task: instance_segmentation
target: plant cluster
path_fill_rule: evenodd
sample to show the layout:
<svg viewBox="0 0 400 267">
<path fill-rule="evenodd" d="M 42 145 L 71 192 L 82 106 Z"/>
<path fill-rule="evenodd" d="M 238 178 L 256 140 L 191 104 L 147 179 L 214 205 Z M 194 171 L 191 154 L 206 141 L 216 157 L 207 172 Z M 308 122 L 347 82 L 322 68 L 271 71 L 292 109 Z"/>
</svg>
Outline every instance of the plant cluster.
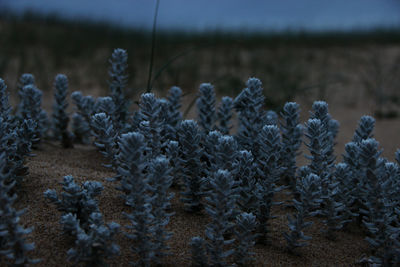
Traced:
<svg viewBox="0 0 400 267">
<path fill-rule="evenodd" d="M 67 100 L 68 86 L 68 80 L 66 76 L 62 74 L 58 74 L 55 79 L 54 86 L 54 99 L 55 101 L 53 107 L 53 137 L 57 140 L 61 140 L 63 147 L 68 148 L 72 147 L 72 138 L 71 134 L 68 130 L 69 117 L 66 111 L 68 104 Z"/>
<path fill-rule="evenodd" d="M 179 187 L 179 196 L 186 212 L 206 213 L 210 218 L 202 237 L 193 237 L 191 241 L 193 266 L 226 266 L 233 262 L 239 266 L 251 265 L 252 248 L 256 242 L 269 245 L 270 223 L 275 216 L 272 207 L 282 203 L 276 201 L 276 193 L 288 187 L 293 196 L 286 205 L 294 211 L 287 216 L 289 229 L 283 233 L 288 252 L 295 253 L 313 239 L 307 233 L 314 216 L 320 216 L 325 226 L 321 231 L 334 241 L 337 232 L 351 223 L 358 224 L 366 234 L 373 254 L 366 260 L 375 264 L 394 266 L 400 263 L 399 218 L 400 149 L 396 154 L 397 163 L 383 158 L 377 141 L 373 139 L 374 119 L 369 116 L 362 116 L 351 142 L 346 144 L 342 162 L 337 162 L 334 149 L 339 123 L 329 114 L 328 105 L 325 101 L 314 101 L 308 121 L 303 125 L 299 120 L 300 106 L 293 102 L 286 103 L 280 113 L 265 109 L 262 82 L 256 78 L 250 78 L 242 92 L 234 99 L 223 96 L 218 106 L 213 85 L 206 83 L 200 85 L 197 102 L 198 121 L 184 119 L 181 112 L 182 90 L 172 86 L 166 98 L 159 98 L 153 93 L 145 93 L 141 95 L 137 110 L 131 113 L 124 91 L 127 81 L 127 55 L 124 49 L 115 49 L 110 60 L 109 79 L 110 95 L 103 97 L 84 96 L 77 91 L 70 94 L 75 107 L 71 125 L 72 135 L 68 129 L 69 116 L 66 112 L 68 83 L 65 75 L 57 75 L 55 81 L 55 102 L 53 116 L 53 137 L 68 147 L 72 142 L 93 143 L 104 156 L 114 176 L 109 181 L 115 182 L 128 211 L 123 214 L 130 222 L 123 232 L 130 241 L 135 255 L 133 265 L 147 266 L 163 263 L 163 259 L 169 252 L 168 241 L 172 235 L 166 228 L 172 215 L 170 186 Z M 116 223 L 104 224 L 96 199 L 104 188 L 100 182 L 86 181 L 78 185 L 72 176 L 65 176 L 62 185 L 64 190 L 61 194 L 49 189 L 43 195 L 62 212 L 61 221 L 64 231 L 75 238 L 75 246 L 68 251 L 68 258 L 75 262 L 84 262 L 89 266 L 104 265 L 107 259 L 119 253 L 119 247 L 113 241 L 120 228 Z M 33 75 L 24 74 L 19 81 L 21 102 L 16 115 L 12 114 L 4 81 L 0 79 L 0 141 L 2 186 L 0 200 L 7 204 L 1 214 L 9 214 L 15 197 L 14 187 L 27 172 L 23 159 L 38 142 L 46 136 L 46 116 L 40 105 L 42 93 L 35 87 Z M 15 240 L 6 235 L 14 235 L 6 219 L 1 218 L 0 223 L 2 240 L 24 242 L 20 235 L 30 231 L 21 230 Z M 308 149 L 308 164 L 300 168 L 295 164 L 303 141 Z M 238 131 L 231 133 L 234 109 L 238 114 Z M 20 213 L 16 212 L 11 216 L 17 225 Z M 4 253 L 11 258 L 17 253 L 8 250 Z M 27 245 L 24 252 L 32 249 Z M 24 255 L 22 261 L 29 261 Z"/>
<path fill-rule="evenodd" d="M 27 253 L 35 248 L 34 243 L 28 243 L 25 236 L 32 232 L 33 228 L 24 228 L 20 222 L 20 216 L 26 211 L 22 210 L 16 210 L 13 205 L 17 199 L 17 194 L 24 177 L 28 175 L 28 169 L 25 165 L 25 158 L 30 155 L 32 144 L 38 142 L 38 122 L 31 117 L 27 117 L 22 119 L 12 114 L 12 109 L 9 103 L 9 96 L 7 91 L 7 87 L 3 79 L 0 79 L 0 183 L 0 254 L 5 256 L 4 262 L 10 265 L 17 266 L 24 266 L 39 262 L 39 260 L 31 259 Z M 28 83 L 32 81 L 33 76 L 24 75 L 22 81 Z M 29 110 L 26 100 L 25 104 L 21 106 Z M 3 262 L 2 258 L 0 262 Z"/>
</svg>

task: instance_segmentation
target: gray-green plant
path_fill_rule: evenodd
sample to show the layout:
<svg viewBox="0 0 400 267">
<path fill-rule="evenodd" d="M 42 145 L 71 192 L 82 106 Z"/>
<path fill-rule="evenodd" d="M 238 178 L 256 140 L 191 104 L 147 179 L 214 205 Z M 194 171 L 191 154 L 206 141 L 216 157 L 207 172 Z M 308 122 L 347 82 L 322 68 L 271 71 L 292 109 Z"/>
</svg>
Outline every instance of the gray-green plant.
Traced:
<svg viewBox="0 0 400 267">
<path fill-rule="evenodd" d="M 109 84 L 111 95 L 112 100 L 114 104 L 114 109 L 111 115 L 113 119 L 114 127 L 117 132 L 123 131 L 126 126 L 126 122 L 129 116 L 129 102 L 125 96 L 125 91 L 128 77 L 127 72 L 128 63 L 127 65 L 128 55 L 125 49 L 117 48 L 113 52 L 109 61 L 110 67 L 108 73 L 110 77 Z"/>
<path fill-rule="evenodd" d="M 238 113 L 238 117 L 239 123 L 238 130 L 236 136 L 238 142 L 241 148 L 252 152 L 254 157 L 257 158 L 256 151 L 257 146 L 255 142 L 259 133 L 264 125 L 263 123 L 264 113 L 265 113 L 263 109 L 264 100 L 262 84 L 260 80 L 256 78 L 250 78 L 246 84 L 246 88 L 235 98 L 234 103 L 234 108 Z"/>
<path fill-rule="evenodd" d="M 231 130 L 233 126 L 232 127 L 233 100 L 231 97 L 225 96 L 221 98 L 221 102 L 219 106 L 217 111 L 218 125 L 217 127 L 220 132 L 224 135 L 229 135 L 230 131 Z"/>
<path fill-rule="evenodd" d="M 207 238 L 207 252 L 211 266 L 226 266 L 226 258 L 233 254 L 234 250 L 227 247 L 234 242 L 234 239 L 226 239 L 224 235 L 232 231 L 234 226 L 234 222 L 230 221 L 235 212 L 235 206 L 237 195 L 236 188 L 236 183 L 233 178 L 231 173 L 229 171 L 218 169 L 213 176 L 209 177 L 210 189 L 205 199 L 207 204 L 205 208 L 206 211 L 210 217 L 211 221 L 206 227 L 205 233 Z"/>
<path fill-rule="evenodd" d="M 196 122 L 192 120 L 186 120 L 182 121 L 178 130 L 178 140 L 180 147 L 180 156 L 179 160 L 180 172 L 181 173 L 184 185 L 184 190 L 181 194 L 181 200 L 184 204 L 186 212 L 199 212 L 203 207 L 202 199 L 204 195 L 205 180 L 203 176 L 203 171 L 204 165 L 201 161 L 201 157 L 203 156 L 203 150 L 200 145 L 202 134 Z"/>
<path fill-rule="evenodd" d="M 285 169 L 283 174 L 283 178 L 286 183 L 290 188 L 293 193 L 296 194 L 296 172 L 297 168 L 296 163 L 296 157 L 299 153 L 299 149 L 301 145 L 302 141 L 303 128 L 299 121 L 299 114 L 300 110 L 298 104 L 294 102 L 289 102 L 285 104 L 281 113 L 282 120 L 280 126 L 282 134 L 282 154 L 281 152 L 283 166 Z"/>
<path fill-rule="evenodd" d="M 57 140 L 61 140 L 63 148 L 68 148 L 72 147 L 72 141 L 71 135 L 68 130 L 69 117 L 66 111 L 68 104 L 67 100 L 68 88 L 68 81 L 67 76 L 62 74 L 58 74 L 55 78 L 54 87 L 54 93 L 53 116 L 53 137 Z"/>
<path fill-rule="evenodd" d="M 76 264 L 79 263 L 84 263 L 86 267 L 104 266 L 108 266 L 105 260 L 119 254 L 120 253 L 120 249 L 118 245 L 114 243 L 115 236 L 119 231 L 120 225 L 114 222 L 109 223 L 105 226 L 103 219 L 103 215 L 99 212 L 94 212 L 90 214 L 89 221 L 89 228 L 85 230 L 80 225 L 80 221 L 74 216 L 71 217 L 71 228 L 75 228 L 74 232 L 75 234 L 75 246 L 67 251 L 68 259 Z M 71 216 L 73 214 L 69 213 L 67 215 Z"/>
<path fill-rule="evenodd" d="M 238 192 L 237 205 L 239 209 L 243 212 L 250 213 L 255 213 L 258 208 L 258 200 L 256 192 L 257 190 L 257 181 L 256 174 L 258 168 L 251 153 L 246 150 L 239 151 L 239 152 L 237 157 L 233 164 L 233 169 L 232 173 L 235 179 L 238 183 Z"/>
<path fill-rule="evenodd" d="M 257 140 L 259 157 L 257 163 L 258 168 L 257 173 L 259 179 L 257 184 L 255 193 L 258 200 L 258 206 L 255 214 L 257 218 L 258 225 L 257 232 L 259 234 L 259 238 L 258 242 L 265 243 L 267 239 L 267 235 L 269 232 L 269 221 L 275 217 L 271 215 L 271 209 L 273 205 L 282 204 L 279 202 L 274 202 L 274 194 L 283 188 L 277 186 L 276 184 L 279 180 L 284 170 L 281 163 L 281 152 L 282 146 L 281 139 L 281 135 L 278 127 L 274 125 L 265 125 L 259 135 Z"/>
<path fill-rule="evenodd" d="M 0 254 L 6 258 L 0 261 L 10 266 L 25 266 L 37 263 L 41 260 L 33 259 L 27 254 L 35 248 L 34 243 L 28 243 L 26 236 L 32 232 L 33 228 L 25 228 L 21 225 L 20 220 L 21 215 L 24 214 L 25 210 L 21 210 L 17 211 L 13 206 L 17 198 L 16 194 L 12 192 L 15 182 L 8 182 L 14 180 L 14 178 L 10 178 L 13 174 L 7 165 L 7 155 L 3 151 L 0 155 Z"/>
<path fill-rule="evenodd" d="M 237 216 L 236 220 L 235 231 L 235 238 L 237 242 L 234 253 L 234 261 L 236 265 L 241 266 L 247 266 L 251 265 L 254 261 L 254 257 L 255 253 L 252 250 L 256 242 L 257 234 L 254 233 L 257 226 L 257 222 L 256 217 L 251 213 L 246 213 L 244 212 Z"/>
<path fill-rule="evenodd" d="M 198 117 L 198 122 L 204 134 L 208 134 L 210 131 L 214 130 L 217 117 L 215 104 L 216 102 L 215 95 L 214 86 L 209 83 L 201 83 L 199 90 L 199 94 L 198 98 L 196 102 Z"/>
<path fill-rule="evenodd" d="M 134 198 L 141 198 L 136 194 L 139 194 L 140 190 L 144 190 L 143 187 L 147 189 L 147 185 L 142 184 L 145 179 L 144 171 L 147 167 L 148 163 L 148 157 L 145 155 L 148 151 L 144 136 L 137 132 L 129 132 L 120 136 L 118 143 L 119 152 L 116 156 L 117 163 L 118 161 L 117 175 L 115 179 L 120 181 L 120 185 L 116 188 L 124 193 L 122 197 L 127 205 L 134 205 Z"/>
<path fill-rule="evenodd" d="M 105 113 L 98 113 L 94 115 L 93 114 L 91 123 L 92 133 L 95 139 L 94 144 L 100 151 L 107 160 L 109 162 L 105 166 L 110 168 L 114 171 L 117 171 L 118 164 L 116 155 L 118 150 L 117 143 L 118 138 L 117 134 L 118 134 L 115 130 L 110 116 Z"/>
<path fill-rule="evenodd" d="M 81 186 L 75 183 L 74 176 L 68 175 L 64 177 L 62 184 L 63 191 L 58 195 L 55 189 L 47 189 L 44 193 L 44 197 L 49 200 L 49 202 L 55 205 L 59 211 L 60 211 L 65 215 L 69 213 L 75 215 L 80 224 L 81 227 L 86 230 L 90 228 L 90 215 L 94 212 L 99 212 L 98 203 L 95 197 L 99 196 L 104 188 L 100 182 L 94 181 L 84 181 Z M 66 222 L 63 226 L 64 231 L 69 234 L 73 234 L 74 228 L 69 228 L 70 224 Z"/>
<path fill-rule="evenodd" d="M 167 100 L 168 106 L 166 123 L 167 129 L 167 138 L 170 140 L 177 140 L 177 137 L 176 132 L 178 128 L 180 122 L 182 121 L 183 117 L 182 113 L 180 110 L 182 106 L 182 90 L 178 87 L 174 86 L 172 87 L 171 87 L 168 93 Z"/>
<path fill-rule="evenodd" d="M 35 135 L 38 140 L 45 137 L 48 127 L 48 123 L 47 114 L 41 107 L 42 95 L 42 91 L 37 88 L 32 84 L 28 84 L 22 88 L 20 92 L 21 100 L 21 106 L 20 110 L 21 116 L 21 120 L 26 119 L 31 119 L 36 122 L 37 125 L 35 131 Z M 37 143 L 33 143 L 33 145 L 37 146 Z"/>
<path fill-rule="evenodd" d="M 154 260 L 157 264 L 161 264 L 163 257 L 171 254 L 167 251 L 170 249 L 166 242 L 172 237 L 172 232 L 167 231 L 166 228 L 173 213 L 167 212 L 171 204 L 170 202 L 174 195 L 173 193 L 168 192 L 171 185 L 172 185 L 171 168 L 166 157 L 160 156 L 151 161 L 149 164 L 149 178 L 151 201 L 153 220 L 153 240 Z"/>
<path fill-rule="evenodd" d="M 299 199 L 293 199 L 293 204 L 296 211 L 292 216 L 288 214 L 287 216 L 288 220 L 288 226 L 290 231 L 283 233 L 283 235 L 287 242 L 287 250 L 291 253 L 295 253 L 295 249 L 301 247 L 308 245 L 307 241 L 313 239 L 309 236 L 306 236 L 303 231 L 312 225 L 312 221 L 305 221 L 308 217 L 317 215 L 319 211 L 314 209 L 319 208 L 321 201 L 321 178 L 313 173 L 309 173 L 308 175 L 302 177 L 297 180 L 297 189 L 296 189 L 299 194 Z"/>
<path fill-rule="evenodd" d="M 374 137 L 373 136 L 373 132 L 375 124 L 375 120 L 372 116 L 363 115 L 359 121 L 358 126 L 355 131 L 353 137 L 352 141 L 356 143 L 360 143 L 363 140 Z"/>
<path fill-rule="evenodd" d="M 133 190 L 128 197 L 131 208 L 132 208 L 130 213 L 123 213 L 131 223 L 125 227 L 129 230 L 124 234 L 133 241 L 133 245 L 131 247 L 132 251 L 138 256 L 136 262 L 132 262 L 133 265 L 142 266 L 149 266 L 154 259 L 155 255 L 155 245 L 153 241 L 153 238 L 155 230 L 152 226 L 154 221 L 154 217 L 152 213 L 151 198 L 148 193 L 149 187 L 148 178 L 144 177 L 140 177 L 134 184 Z"/>
<path fill-rule="evenodd" d="M 73 116 L 73 122 L 72 124 L 73 132 L 77 141 L 85 143 L 90 143 L 91 132 L 90 125 L 91 121 L 91 117 L 95 112 L 95 99 L 91 96 L 83 96 L 81 91 L 75 91 L 71 94 L 71 98 L 75 106 L 76 111 Z"/>
<path fill-rule="evenodd" d="M 146 93 L 141 95 L 139 106 L 140 110 L 141 122 L 145 121 L 149 123 L 148 124 L 147 129 L 144 129 L 149 133 L 142 133 L 146 138 L 147 145 L 150 150 L 149 152 L 153 158 L 157 157 L 160 154 L 162 142 L 162 138 L 161 134 L 163 125 L 165 123 L 162 119 L 160 100 L 161 99 L 157 99 L 153 93 Z M 140 130 L 141 125 L 139 125 Z"/>
<path fill-rule="evenodd" d="M 176 141 L 170 140 L 167 144 L 166 150 L 166 154 L 169 160 L 169 163 L 171 167 L 172 185 L 173 186 L 177 186 L 181 184 L 182 184 L 180 171 L 181 169 L 179 160 L 180 156 L 180 150 L 179 143 Z"/>
</svg>

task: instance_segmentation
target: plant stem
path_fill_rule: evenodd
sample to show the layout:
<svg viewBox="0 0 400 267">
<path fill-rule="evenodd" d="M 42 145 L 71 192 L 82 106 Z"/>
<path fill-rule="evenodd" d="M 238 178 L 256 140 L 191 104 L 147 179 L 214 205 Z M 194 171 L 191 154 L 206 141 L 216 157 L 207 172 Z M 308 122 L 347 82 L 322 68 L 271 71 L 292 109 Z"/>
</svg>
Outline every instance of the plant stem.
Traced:
<svg viewBox="0 0 400 267">
<path fill-rule="evenodd" d="M 159 0 L 157 0 L 156 3 L 155 13 L 154 16 L 152 32 L 152 38 L 151 55 L 150 62 L 148 79 L 147 88 L 147 93 L 151 92 L 151 82 L 153 63 L 154 59 L 155 45 L 156 33 L 157 15 L 158 17 Z"/>
</svg>

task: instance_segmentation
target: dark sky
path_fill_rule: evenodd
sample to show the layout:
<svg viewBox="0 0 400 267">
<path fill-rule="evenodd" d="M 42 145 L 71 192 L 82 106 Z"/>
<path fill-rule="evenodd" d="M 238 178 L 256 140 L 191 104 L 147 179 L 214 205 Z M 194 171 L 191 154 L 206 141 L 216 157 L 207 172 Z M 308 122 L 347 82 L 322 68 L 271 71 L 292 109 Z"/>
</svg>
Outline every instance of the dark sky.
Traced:
<svg viewBox="0 0 400 267">
<path fill-rule="evenodd" d="M 201 30 L 210 29 L 227 29 L 232 30 L 241 29 L 254 30 L 309 29 L 316 30 L 366 28 L 380 26 L 400 26 L 400 0 L 195 0 L 160 0 L 159 20 L 159 27 L 166 29 Z M 130 26 L 139 27 L 151 27 L 155 4 L 156 0 L 0 0 L 0 2 L 17 11 L 22 11 L 28 8 L 45 13 L 55 12 L 65 17 L 81 17 L 99 20 L 105 20 Z"/>
</svg>

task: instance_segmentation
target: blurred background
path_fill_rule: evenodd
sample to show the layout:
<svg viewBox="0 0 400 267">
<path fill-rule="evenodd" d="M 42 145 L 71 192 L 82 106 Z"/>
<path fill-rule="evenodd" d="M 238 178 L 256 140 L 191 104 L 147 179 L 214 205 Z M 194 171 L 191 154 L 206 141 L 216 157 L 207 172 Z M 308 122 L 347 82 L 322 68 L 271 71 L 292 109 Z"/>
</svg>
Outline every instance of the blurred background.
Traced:
<svg viewBox="0 0 400 267">
<path fill-rule="evenodd" d="M 153 74 L 153 90 L 160 96 L 164 96 L 169 88 L 174 85 L 180 86 L 186 94 L 185 103 L 191 103 L 201 82 L 212 82 L 215 86 L 218 97 L 224 95 L 235 96 L 244 88 L 246 79 L 255 76 L 263 81 L 266 98 L 266 108 L 278 111 L 286 101 L 299 101 L 306 117 L 313 100 L 326 100 L 330 105 L 331 112 L 342 124 L 346 138 L 351 135 L 360 116 L 368 113 L 382 121 L 382 132 L 388 127 L 397 127 L 389 140 L 398 139 L 400 107 L 400 0 L 394 0 L 274 0 L 222 0 L 214 1 L 160 0 L 157 19 Z M 6 80 L 13 98 L 17 99 L 17 84 L 20 74 L 28 72 L 35 75 L 38 87 L 44 91 L 45 106 L 51 107 L 53 79 L 57 73 L 66 73 L 69 78 L 71 92 L 77 90 L 97 96 L 108 94 L 108 60 L 114 48 L 126 48 L 129 55 L 129 80 L 127 93 L 132 100 L 137 100 L 140 93 L 144 92 L 147 85 L 152 45 L 152 30 L 156 8 L 156 0 L 89 0 L 85 1 L 71 0 L 0 0 L 0 77 Z"/>
</svg>

